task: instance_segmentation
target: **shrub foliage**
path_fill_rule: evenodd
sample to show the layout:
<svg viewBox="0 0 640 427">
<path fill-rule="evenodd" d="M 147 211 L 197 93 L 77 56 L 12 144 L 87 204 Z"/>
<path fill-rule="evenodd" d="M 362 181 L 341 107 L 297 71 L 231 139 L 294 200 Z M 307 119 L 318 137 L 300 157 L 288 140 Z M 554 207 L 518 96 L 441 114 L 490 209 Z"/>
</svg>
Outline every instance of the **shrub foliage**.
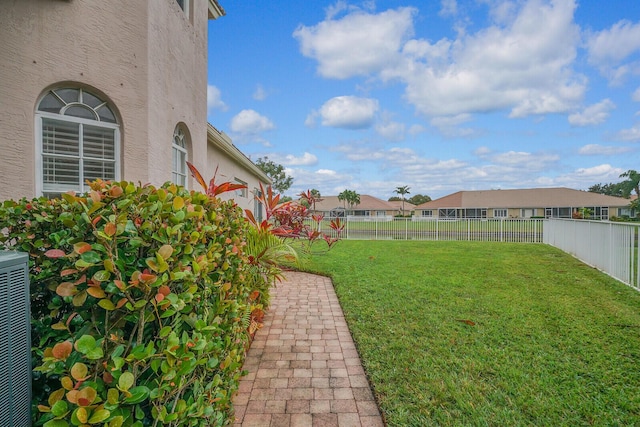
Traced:
<svg viewBox="0 0 640 427">
<path fill-rule="evenodd" d="M 237 388 L 254 312 L 260 312 L 262 298 L 267 298 L 269 277 L 250 260 L 245 248 L 248 223 L 237 206 L 208 195 L 167 184 L 159 188 L 124 182 L 110 183 L 95 181 L 86 195 L 65 194 L 57 200 L 37 199 L 4 202 L 0 207 L 0 248 L 20 250 L 30 254 L 34 383 L 34 424 L 54 427 L 74 425 L 139 426 L 165 425 L 182 426 L 215 426 L 229 423 L 232 411 L 231 398 Z"/>
</svg>

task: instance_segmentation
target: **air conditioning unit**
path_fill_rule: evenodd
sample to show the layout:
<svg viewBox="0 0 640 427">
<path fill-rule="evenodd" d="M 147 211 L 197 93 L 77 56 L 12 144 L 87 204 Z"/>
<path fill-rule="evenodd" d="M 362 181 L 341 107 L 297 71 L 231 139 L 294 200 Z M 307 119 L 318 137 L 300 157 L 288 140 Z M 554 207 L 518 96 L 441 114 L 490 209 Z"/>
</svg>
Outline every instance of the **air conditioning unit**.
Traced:
<svg viewBox="0 0 640 427">
<path fill-rule="evenodd" d="M 28 254 L 6 251 L 0 251 L 0 426 L 27 427 L 31 426 L 31 378 L 30 301 L 28 266 Z"/>
</svg>

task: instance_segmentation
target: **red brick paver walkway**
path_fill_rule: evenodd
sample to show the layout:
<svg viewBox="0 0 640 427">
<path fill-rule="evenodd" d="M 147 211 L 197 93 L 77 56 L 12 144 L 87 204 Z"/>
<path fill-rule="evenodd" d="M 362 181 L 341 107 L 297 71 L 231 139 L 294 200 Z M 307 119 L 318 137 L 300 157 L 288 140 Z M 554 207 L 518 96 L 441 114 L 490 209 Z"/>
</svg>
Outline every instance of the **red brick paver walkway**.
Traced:
<svg viewBox="0 0 640 427">
<path fill-rule="evenodd" d="M 299 426 L 380 427 L 383 423 L 332 285 L 330 278 L 296 272 L 289 272 L 285 281 L 278 283 L 272 294 L 271 306 L 265 318 L 264 327 L 257 332 L 245 362 L 244 369 L 249 372 L 240 382 L 239 391 L 234 400 L 236 415 L 236 426 L 256 426 L 295 427 Z"/>
</svg>

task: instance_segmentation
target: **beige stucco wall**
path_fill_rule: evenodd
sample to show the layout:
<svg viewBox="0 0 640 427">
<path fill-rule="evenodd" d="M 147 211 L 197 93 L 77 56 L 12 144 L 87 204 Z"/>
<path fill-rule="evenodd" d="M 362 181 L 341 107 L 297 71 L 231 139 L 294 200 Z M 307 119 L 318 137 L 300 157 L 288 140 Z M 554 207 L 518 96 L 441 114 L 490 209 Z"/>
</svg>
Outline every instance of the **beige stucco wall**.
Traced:
<svg viewBox="0 0 640 427">
<path fill-rule="evenodd" d="M 149 132 L 147 161 L 149 173 L 148 180 L 153 183 L 161 183 L 170 179 L 172 154 L 171 143 L 174 130 L 178 123 L 184 123 L 188 129 L 191 143 L 189 149 L 189 161 L 202 168 L 207 154 L 207 47 L 208 5 L 206 0 L 191 0 L 190 5 L 190 16 L 186 16 L 175 0 L 151 0 L 146 2 L 149 16 L 148 35 L 149 44 L 148 67 L 149 76 L 148 83 L 149 105 L 148 126 Z M 193 188 L 193 182 L 189 176 L 188 187 Z"/>
<path fill-rule="evenodd" d="M 209 144 L 207 155 L 207 165 L 203 170 L 207 172 L 202 175 L 208 183 L 215 173 L 216 183 L 233 182 L 237 179 L 247 183 L 247 197 L 241 197 L 233 192 L 224 193 L 220 196 L 223 200 L 234 199 L 237 204 L 243 209 L 249 209 L 253 214 L 254 210 L 254 190 L 260 188 L 260 179 L 245 168 L 241 164 L 228 154 L 213 144 Z"/>
<path fill-rule="evenodd" d="M 176 123 L 183 122 L 188 128 L 191 137 L 190 158 L 196 161 L 206 158 L 206 115 L 207 1 L 192 0 L 192 17 L 186 17 L 174 0 L 131 1 L 127 0 L 84 0 L 62 1 L 40 0 L 3 0 L 0 15 L 0 179 L 0 199 L 36 196 L 35 109 L 40 96 L 49 88 L 68 83 L 92 90 L 112 102 L 120 116 L 121 148 L 121 171 L 123 179 L 159 184 L 170 179 L 171 167 L 171 140 Z"/>
</svg>

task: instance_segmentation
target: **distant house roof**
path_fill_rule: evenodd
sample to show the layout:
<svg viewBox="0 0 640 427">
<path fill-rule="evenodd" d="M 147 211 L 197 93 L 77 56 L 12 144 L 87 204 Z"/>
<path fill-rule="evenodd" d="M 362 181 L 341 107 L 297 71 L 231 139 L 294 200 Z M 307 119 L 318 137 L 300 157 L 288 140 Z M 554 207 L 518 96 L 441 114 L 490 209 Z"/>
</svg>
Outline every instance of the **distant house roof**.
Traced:
<svg viewBox="0 0 640 427">
<path fill-rule="evenodd" d="M 460 191 L 420 205 L 415 209 L 462 208 L 530 208 L 553 207 L 593 207 L 597 206 L 622 207 L 629 205 L 628 199 L 561 187 L 562 188 L 546 188 L 499 190 L 465 191 Z"/>
<path fill-rule="evenodd" d="M 395 210 L 401 211 L 402 210 L 403 202 L 401 201 L 388 201 L 386 202 L 395 208 Z M 410 211 L 412 210 L 417 206 L 405 200 L 404 203 L 404 210 L 406 211 Z"/>
<path fill-rule="evenodd" d="M 320 201 L 316 201 L 315 208 L 316 211 L 328 212 L 338 208 L 345 208 L 352 210 L 363 210 L 392 211 L 396 210 L 395 206 L 390 203 L 392 202 L 385 201 L 369 195 L 360 195 L 360 204 L 356 205 L 351 208 L 344 201 L 338 200 L 338 196 L 322 196 Z"/>
</svg>

